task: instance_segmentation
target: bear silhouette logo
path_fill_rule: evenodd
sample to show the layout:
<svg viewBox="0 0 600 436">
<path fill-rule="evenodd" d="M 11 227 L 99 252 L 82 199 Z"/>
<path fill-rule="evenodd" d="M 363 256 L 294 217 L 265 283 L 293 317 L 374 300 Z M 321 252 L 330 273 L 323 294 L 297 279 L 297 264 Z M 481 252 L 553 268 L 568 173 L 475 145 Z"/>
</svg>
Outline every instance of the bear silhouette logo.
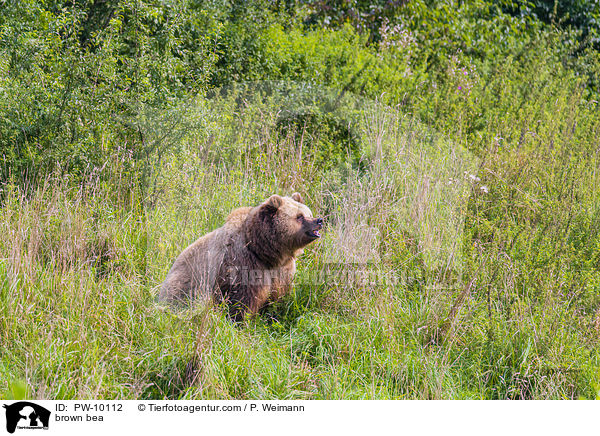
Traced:
<svg viewBox="0 0 600 436">
<path fill-rule="evenodd" d="M 31 402 L 22 401 L 7 405 L 2 405 L 6 410 L 6 428 L 9 433 L 14 433 L 16 428 L 35 429 L 48 429 L 49 421 L 51 412 L 43 407 Z"/>
</svg>

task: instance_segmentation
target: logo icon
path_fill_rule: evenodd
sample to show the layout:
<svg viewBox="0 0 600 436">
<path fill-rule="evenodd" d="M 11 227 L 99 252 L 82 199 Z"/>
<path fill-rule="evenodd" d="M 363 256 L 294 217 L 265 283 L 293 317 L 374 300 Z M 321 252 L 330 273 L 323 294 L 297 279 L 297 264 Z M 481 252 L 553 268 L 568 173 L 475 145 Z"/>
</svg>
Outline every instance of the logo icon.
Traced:
<svg viewBox="0 0 600 436">
<path fill-rule="evenodd" d="M 9 433 L 14 433 L 16 428 L 23 429 L 48 429 L 49 421 L 51 412 L 43 407 L 31 402 L 21 401 L 8 405 L 2 405 L 6 410 L 6 428 Z"/>
</svg>

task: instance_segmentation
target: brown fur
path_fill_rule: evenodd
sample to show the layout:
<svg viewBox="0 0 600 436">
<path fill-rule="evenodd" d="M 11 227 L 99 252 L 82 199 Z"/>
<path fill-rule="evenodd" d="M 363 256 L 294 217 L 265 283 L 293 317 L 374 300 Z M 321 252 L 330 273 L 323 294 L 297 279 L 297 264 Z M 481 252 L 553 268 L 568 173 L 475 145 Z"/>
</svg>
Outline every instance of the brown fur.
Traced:
<svg viewBox="0 0 600 436">
<path fill-rule="evenodd" d="M 322 220 L 312 218 L 312 213 L 303 203 L 300 194 L 294 193 L 291 198 L 274 195 L 258 206 L 239 208 L 230 213 L 224 225 L 202 237 L 185 249 L 175 261 L 162 286 L 159 297 L 160 301 L 168 303 L 188 303 L 198 298 L 220 302 L 225 301 L 229 306 L 231 315 L 238 319 L 245 313 L 255 314 L 266 302 L 277 299 L 288 292 L 295 270 L 295 260 L 302 252 L 303 247 L 318 237 L 318 231 L 322 226 Z"/>
</svg>

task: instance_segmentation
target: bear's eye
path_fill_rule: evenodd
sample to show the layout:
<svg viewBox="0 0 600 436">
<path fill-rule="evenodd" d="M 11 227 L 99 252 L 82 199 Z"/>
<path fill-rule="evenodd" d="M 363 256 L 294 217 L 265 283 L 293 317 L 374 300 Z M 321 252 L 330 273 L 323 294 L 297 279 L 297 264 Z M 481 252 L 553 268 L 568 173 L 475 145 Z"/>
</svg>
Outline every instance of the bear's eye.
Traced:
<svg viewBox="0 0 600 436">
<path fill-rule="evenodd" d="M 300 221 L 304 218 L 302 214 L 300 213 L 299 213 L 296 218 L 296 219 Z"/>
</svg>

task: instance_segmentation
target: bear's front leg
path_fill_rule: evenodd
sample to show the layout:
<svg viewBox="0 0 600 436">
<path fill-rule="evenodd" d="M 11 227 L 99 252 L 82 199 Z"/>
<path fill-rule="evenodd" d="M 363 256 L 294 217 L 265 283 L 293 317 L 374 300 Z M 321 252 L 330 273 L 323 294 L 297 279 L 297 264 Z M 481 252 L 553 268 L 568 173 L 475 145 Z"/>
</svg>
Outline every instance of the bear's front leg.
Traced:
<svg viewBox="0 0 600 436">
<path fill-rule="evenodd" d="M 238 292 L 238 298 L 230 298 L 228 302 L 229 308 L 230 318 L 236 321 L 241 321 L 246 316 L 255 316 L 267 301 L 271 292 L 270 286 L 261 285 L 263 286 L 255 286 L 246 288 L 243 292 Z"/>
</svg>

